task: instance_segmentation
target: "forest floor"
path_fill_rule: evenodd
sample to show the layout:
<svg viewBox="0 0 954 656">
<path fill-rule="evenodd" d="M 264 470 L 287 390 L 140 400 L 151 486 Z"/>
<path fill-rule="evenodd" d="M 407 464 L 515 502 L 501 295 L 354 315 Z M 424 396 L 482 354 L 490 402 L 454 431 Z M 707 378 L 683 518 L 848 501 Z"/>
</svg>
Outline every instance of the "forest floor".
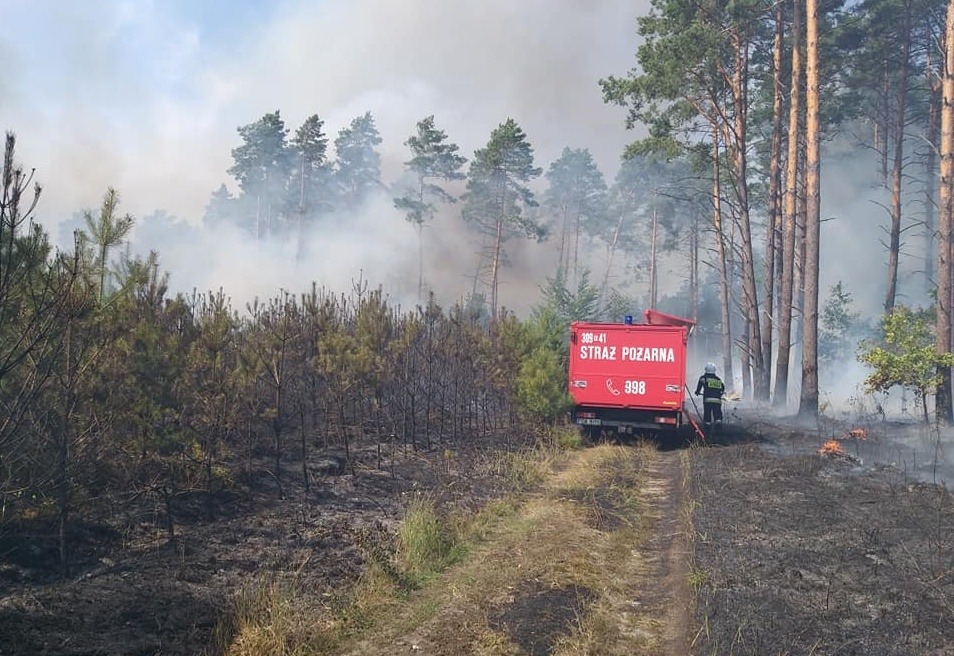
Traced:
<svg viewBox="0 0 954 656">
<path fill-rule="evenodd" d="M 806 427 L 752 410 L 732 413 L 722 435 L 704 445 L 603 444 L 561 453 L 530 451 L 528 442 L 504 441 L 424 453 L 400 450 L 380 463 L 375 452 L 316 479 L 308 492 L 288 480 L 283 501 L 263 477 L 254 496 L 235 491 L 178 498 L 174 539 L 156 509 L 117 509 L 115 522 L 90 523 L 75 532 L 71 576 L 57 575 L 55 531 L 41 522 L 0 526 L 0 656 L 248 654 L 257 653 L 240 618 L 252 608 L 268 607 L 272 634 L 287 615 L 305 615 L 329 628 L 321 641 L 300 626 L 287 628 L 286 653 L 371 654 L 657 654 L 817 654 L 954 655 L 954 496 L 940 481 L 950 466 L 941 439 L 908 424 L 869 422 L 862 429 L 835 421 Z M 401 589 L 368 592 L 367 564 L 386 554 L 410 501 L 426 497 L 452 525 L 467 526 L 466 547 L 446 570 Z M 818 450 L 833 437 L 838 448 Z"/>
<path fill-rule="evenodd" d="M 731 446 L 697 450 L 692 463 L 693 499 L 693 566 L 698 575 L 692 654 L 804 654 L 946 656 L 954 655 L 954 497 L 939 477 L 952 481 L 951 440 L 916 424 L 876 422 L 856 427 L 832 422 L 808 430 L 791 422 L 763 422 L 751 416 L 745 426 L 750 439 Z"/>
</svg>

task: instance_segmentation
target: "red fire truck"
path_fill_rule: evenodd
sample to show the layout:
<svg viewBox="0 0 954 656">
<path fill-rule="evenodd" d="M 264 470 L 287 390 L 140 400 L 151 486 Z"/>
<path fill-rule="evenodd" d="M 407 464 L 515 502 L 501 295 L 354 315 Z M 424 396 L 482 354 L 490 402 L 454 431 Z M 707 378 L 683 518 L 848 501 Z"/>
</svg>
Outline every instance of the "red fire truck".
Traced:
<svg viewBox="0 0 954 656">
<path fill-rule="evenodd" d="M 653 310 L 645 310 L 645 323 L 637 324 L 629 317 L 622 323 L 572 322 L 570 328 L 570 351 L 568 377 L 569 393 L 573 400 L 572 419 L 574 423 L 587 428 L 590 433 L 611 432 L 631 434 L 635 432 L 674 430 L 682 427 L 687 419 L 684 406 L 686 385 L 686 348 L 693 321 Z"/>
</svg>

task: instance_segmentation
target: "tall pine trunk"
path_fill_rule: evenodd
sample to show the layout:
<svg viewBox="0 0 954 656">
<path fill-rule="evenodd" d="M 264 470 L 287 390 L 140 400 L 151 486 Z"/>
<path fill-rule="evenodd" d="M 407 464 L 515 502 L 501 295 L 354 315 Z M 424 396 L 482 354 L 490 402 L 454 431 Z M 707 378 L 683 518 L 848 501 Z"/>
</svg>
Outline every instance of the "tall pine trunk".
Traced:
<svg viewBox="0 0 954 656">
<path fill-rule="evenodd" d="M 927 148 L 925 161 L 924 210 L 923 228 L 924 250 L 923 264 L 925 285 L 925 289 L 929 294 L 935 290 L 935 268 L 937 256 L 937 199 L 939 179 L 936 173 L 938 158 L 941 85 L 935 74 L 935 68 L 929 58 L 926 75 L 930 94 L 928 117 Z"/>
<path fill-rule="evenodd" d="M 494 229 L 492 253 L 491 266 L 491 285 L 490 314 L 492 321 L 497 318 L 499 278 L 499 272 L 501 263 L 507 207 L 507 195 L 505 186 L 501 191 L 501 199 L 499 205 L 499 212 L 495 222 Z"/>
<path fill-rule="evenodd" d="M 806 0 L 806 200 L 805 259 L 803 263 L 804 297 L 803 322 L 802 377 L 799 411 L 799 416 L 805 418 L 817 418 L 819 406 L 818 369 L 818 320 L 820 241 L 820 152 L 818 42 L 819 17 L 818 12 L 818 0 Z"/>
<path fill-rule="evenodd" d="M 753 396 L 757 400 L 765 400 L 768 396 L 767 372 L 761 350 L 760 319 L 758 289 L 755 272 L 748 189 L 747 137 L 748 85 L 748 38 L 737 25 L 733 40 L 735 55 L 735 71 L 732 79 L 734 111 L 731 146 L 732 150 L 734 185 L 738 207 L 738 225 L 741 241 L 740 245 L 742 292 L 742 311 L 746 323 L 744 356 L 751 364 L 743 369 L 743 376 L 752 375 Z"/>
<path fill-rule="evenodd" d="M 610 242 L 607 246 L 605 267 L 599 292 L 599 299 L 601 304 L 605 303 L 606 297 L 606 292 L 608 288 L 610 275 L 613 269 L 614 259 L 617 250 L 625 216 L 621 213 L 619 217 Z"/>
<path fill-rule="evenodd" d="M 911 45 L 910 24 L 910 4 L 905 1 L 903 9 L 902 41 L 897 76 L 896 102 L 892 140 L 891 179 L 891 223 L 889 231 L 888 277 L 884 308 L 886 313 L 890 313 L 894 308 L 896 300 L 901 243 L 902 224 L 902 181 L 904 157 L 903 153 L 906 118 L 906 108 L 908 69 Z"/>
<path fill-rule="evenodd" d="M 778 351 L 776 363 L 774 402 L 775 407 L 785 407 L 788 402 L 788 385 L 792 343 L 792 333 L 797 215 L 800 106 L 801 98 L 801 13 L 797 2 L 793 4 L 791 74 L 788 125 L 788 137 L 785 172 L 785 184 L 783 212 L 781 272 L 779 291 Z"/>
<path fill-rule="evenodd" d="M 781 184 L 782 129 L 783 115 L 782 72 L 784 29 L 784 3 L 778 2 L 775 11 L 775 32 L 773 42 L 773 102 L 771 146 L 769 176 L 768 201 L 770 212 L 765 241 L 763 310 L 761 315 L 762 323 L 761 334 L 762 344 L 761 349 L 764 360 L 766 396 L 771 385 L 771 369 L 773 353 L 772 338 L 775 326 L 776 270 L 776 262 L 781 260 L 782 189 Z"/>
<path fill-rule="evenodd" d="M 699 266 L 699 230 L 700 230 L 698 218 L 694 214 L 691 220 L 691 228 L 689 234 L 689 311 L 688 315 L 694 322 L 698 320 L 700 275 Z"/>
<path fill-rule="evenodd" d="M 732 343 L 730 293 L 730 285 L 727 250 L 725 240 L 724 225 L 721 198 L 722 192 L 721 183 L 720 148 L 718 136 L 718 130 L 714 128 L 715 142 L 713 146 L 713 184 L 712 191 L 713 213 L 713 227 L 715 232 L 718 262 L 720 277 L 720 303 L 722 330 L 722 342 L 724 379 L 729 387 L 733 387 L 734 378 L 732 352 Z"/>
<path fill-rule="evenodd" d="M 954 182 L 954 0 L 948 0 L 945 24 L 940 145 L 940 180 L 939 199 L 938 264 L 937 269 L 938 283 L 936 309 L 936 348 L 938 353 L 950 353 L 952 345 L 951 333 L 952 327 L 952 256 L 954 252 L 954 238 L 951 233 L 954 220 L 954 203 L 952 199 L 952 186 Z M 952 412 L 951 367 L 941 366 L 937 370 L 940 380 L 936 393 L 936 414 L 939 422 L 949 424 L 954 420 Z"/>
</svg>

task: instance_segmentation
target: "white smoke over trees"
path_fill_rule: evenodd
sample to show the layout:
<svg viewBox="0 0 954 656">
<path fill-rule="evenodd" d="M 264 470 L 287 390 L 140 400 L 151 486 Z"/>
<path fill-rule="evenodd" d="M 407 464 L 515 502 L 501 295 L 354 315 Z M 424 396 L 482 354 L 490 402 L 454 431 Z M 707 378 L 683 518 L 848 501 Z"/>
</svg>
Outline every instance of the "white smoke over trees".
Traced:
<svg viewBox="0 0 954 656">
<path fill-rule="evenodd" d="M 366 111 L 374 115 L 381 138 L 381 173 L 386 184 L 398 180 L 409 154 L 403 143 L 421 116 L 433 115 L 465 157 L 484 145 L 492 128 L 511 115 L 525 128 L 542 166 L 556 159 L 564 147 L 589 148 L 600 168 L 612 175 L 623 147 L 632 135 L 625 130 L 621 113 L 604 106 L 596 81 L 608 72 L 622 72 L 632 65 L 635 19 L 650 3 L 619 0 L 445 3 L 374 0 L 270 3 L 109 1 L 74 7 L 48 0 L 7 7 L 6 21 L 22 28 L 5 34 L 0 51 L 0 114 L 6 126 L 20 135 L 20 158 L 36 166 L 47 191 L 38 217 L 53 233 L 75 213 L 97 205 L 104 189 L 112 186 L 122 194 L 125 207 L 140 220 L 161 211 L 184 225 L 198 226 L 211 195 L 224 181 L 233 197 L 240 189 L 225 173 L 240 139 L 235 129 L 279 107 L 288 126 L 297 126 L 316 113 L 332 135 Z M 388 279 L 403 278 L 405 226 L 391 224 L 400 218 L 391 210 L 388 216 L 375 217 L 372 232 L 357 234 L 351 244 L 332 229 L 328 245 L 339 250 L 324 268 L 313 261 L 300 272 L 302 286 L 317 271 L 324 279 L 350 279 L 361 269 L 384 269 Z M 259 256 L 253 277 L 240 256 L 249 245 L 231 240 L 227 231 L 218 238 L 209 235 L 200 259 L 217 272 L 189 280 L 173 270 L 174 287 L 233 287 L 236 298 L 248 296 L 241 285 L 251 277 L 263 285 L 274 269 L 273 289 L 287 284 L 287 260 L 271 262 Z M 552 270 L 547 252 L 528 244 L 511 252 L 512 271 L 504 274 L 502 293 L 507 306 L 525 306 L 539 295 L 539 285 Z M 467 234 L 448 234 L 429 262 L 437 286 L 455 297 L 468 289 L 468 276 L 452 265 L 478 249 Z M 170 270 L 194 245 L 174 238 L 150 244 Z M 460 221 L 458 216 L 438 216 L 425 232 L 445 231 Z M 358 265 L 346 272 L 336 269 L 345 259 Z M 371 219 L 360 218 L 355 225 L 366 227 Z"/>
</svg>

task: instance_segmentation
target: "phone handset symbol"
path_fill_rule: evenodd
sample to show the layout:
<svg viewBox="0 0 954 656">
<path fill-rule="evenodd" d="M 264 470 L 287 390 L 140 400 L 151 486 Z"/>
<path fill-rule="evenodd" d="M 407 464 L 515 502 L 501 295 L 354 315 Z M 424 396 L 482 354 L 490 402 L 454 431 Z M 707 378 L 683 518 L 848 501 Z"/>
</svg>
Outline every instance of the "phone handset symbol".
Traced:
<svg viewBox="0 0 954 656">
<path fill-rule="evenodd" d="M 614 387 L 613 382 L 611 378 L 606 378 L 606 386 L 609 392 L 615 396 L 618 396 L 622 393 Z"/>
</svg>

